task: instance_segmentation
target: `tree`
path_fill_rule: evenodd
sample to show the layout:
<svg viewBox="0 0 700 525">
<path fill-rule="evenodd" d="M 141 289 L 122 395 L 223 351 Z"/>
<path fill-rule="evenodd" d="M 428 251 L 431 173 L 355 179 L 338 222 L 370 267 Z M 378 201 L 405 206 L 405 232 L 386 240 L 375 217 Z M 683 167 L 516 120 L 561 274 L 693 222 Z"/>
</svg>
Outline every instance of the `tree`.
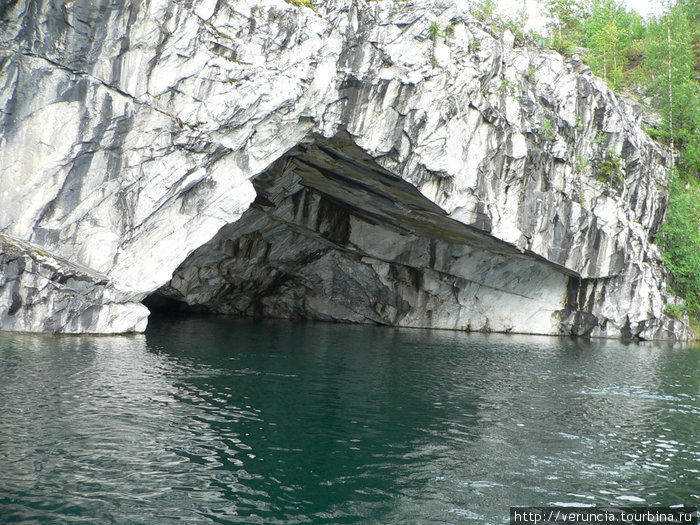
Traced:
<svg viewBox="0 0 700 525">
<path fill-rule="evenodd" d="M 581 23 L 588 15 L 580 3 L 575 0 L 548 0 L 546 5 L 548 13 L 553 21 L 550 31 L 550 42 L 552 47 L 561 51 L 568 50 L 572 44 L 576 43 L 579 39 L 577 34 Z"/>
<path fill-rule="evenodd" d="M 622 78 L 622 58 L 619 51 L 621 32 L 614 19 L 611 19 L 596 31 L 593 37 L 594 46 L 593 51 L 597 54 L 597 58 L 601 68 L 603 79 L 607 81 L 614 87 L 618 86 Z"/>
<path fill-rule="evenodd" d="M 694 68 L 696 73 L 696 77 L 700 77 L 700 3 L 696 0 L 677 0 L 676 7 L 682 11 L 687 19 L 689 28 L 689 32 L 688 36 L 691 43 L 691 52 L 694 57 Z"/>
<path fill-rule="evenodd" d="M 674 292 L 685 299 L 687 312 L 700 321 L 700 186 L 700 154 L 700 86 L 697 80 L 699 58 L 697 25 L 700 14 L 697 2 L 679 0 L 675 6 L 668 5 L 667 12 L 661 17 L 649 23 L 644 49 L 644 67 L 649 80 L 649 91 L 657 108 L 664 117 L 663 124 L 656 136 L 668 143 L 674 153 L 676 149 L 680 152 L 678 165 L 672 159 L 669 168 L 669 204 L 664 222 L 661 227 L 658 243 L 662 251 L 664 262 L 671 273 Z"/>
<path fill-rule="evenodd" d="M 633 12 L 627 12 L 620 0 L 592 0 L 590 4 L 590 11 L 589 15 L 580 26 L 580 44 L 590 49 L 585 58 L 595 73 L 603 77 L 614 88 L 619 87 L 626 78 L 623 72 L 630 58 L 639 54 L 636 44 L 642 37 L 644 33 L 644 28 L 641 17 Z"/>
<path fill-rule="evenodd" d="M 699 178 L 700 160 L 698 156 L 698 130 L 700 126 L 700 91 L 696 76 L 695 68 L 698 58 L 694 53 L 693 34 L 688 16 L 684 10 L 685 4 L 679 3 L 660 18 L 649 23 L 644 50 L 644 65 L 649 81 L 649 93 L 653 96 L 654 104 L 664 118 L 663 126 L 658 132 L 658 137 L 668 143 L 672 148 L 680 150 L 681 177 Z"/>
<path fill-rule="evenodd" d="M 700 189 L 684 183 L 675 174 L 671 177 L 670 190 L 670 200 L 666 217 L 657 241 L 662 251 L 664 261 L 672 276 L 673 292 L 685 299 L 687 312 L 700 320 L 700 232 L 697 227 L 700 222 Z"/>
</svg>

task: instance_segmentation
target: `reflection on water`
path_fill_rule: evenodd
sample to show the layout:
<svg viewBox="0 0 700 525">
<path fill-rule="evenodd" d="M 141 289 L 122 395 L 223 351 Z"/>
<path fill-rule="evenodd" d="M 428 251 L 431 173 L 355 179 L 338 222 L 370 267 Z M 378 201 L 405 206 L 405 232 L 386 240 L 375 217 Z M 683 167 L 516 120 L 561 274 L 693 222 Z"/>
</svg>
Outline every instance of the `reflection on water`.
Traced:
<svg viewBox="0 0 700 525">
<path fill-rule="evenodd" d="M 488 335 L 307 323 L 192 320 L 155 323 L 144 337 L 57 337 L 0 335 L 0 522 L 8 522 L 171 523 L 178 521 L 238 523 L 427 523 L 507 523 L 509 505 L 700 504 L 699 349 L 539 337 Z"/>
</svg>

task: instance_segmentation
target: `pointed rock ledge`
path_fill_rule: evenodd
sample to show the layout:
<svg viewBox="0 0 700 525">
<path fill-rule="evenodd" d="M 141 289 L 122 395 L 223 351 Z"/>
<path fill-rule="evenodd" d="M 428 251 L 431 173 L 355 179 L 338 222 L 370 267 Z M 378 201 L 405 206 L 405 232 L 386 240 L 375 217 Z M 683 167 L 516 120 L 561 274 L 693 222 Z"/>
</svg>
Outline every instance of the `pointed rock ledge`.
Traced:
<svg viewBox="0 0 700 525">
<path fill-rule="evenodd" d="M 315 10 L 294 7 L 281 0 L 109 3 L 75 0 L 58 11 L 50 0 L 14 0 L 0 10 L 0 232 L 33 245 L 5 239 L 2 270 L 1 328 L 32 331 L 116 332 L 144 329 L 145 309 L 136 303 L 151 293 L 220 313 L 476 330 L 614 337 L 685 339 L 688 326 L 663 314 L 665 304 L 676 300 L 666 292 L 666 276 L 653 240 L 666 209 L 666 152 L 641 131 L 638 113 L 623 103 L 583 64 L 531 44 L 516 44 L 510 32 L 495 36 L 458 1 L 374 2 L 347 0 L 319 3 Z M 94 289 L 68 290 L 31 281 L 43 271 L 49 284 L 84 266 Z M 52 253 L 63 266 L 46 272 L 31 250 Z M 449 38 L 429 37 L 432 23 L 455 28 Z"/>
</svg>

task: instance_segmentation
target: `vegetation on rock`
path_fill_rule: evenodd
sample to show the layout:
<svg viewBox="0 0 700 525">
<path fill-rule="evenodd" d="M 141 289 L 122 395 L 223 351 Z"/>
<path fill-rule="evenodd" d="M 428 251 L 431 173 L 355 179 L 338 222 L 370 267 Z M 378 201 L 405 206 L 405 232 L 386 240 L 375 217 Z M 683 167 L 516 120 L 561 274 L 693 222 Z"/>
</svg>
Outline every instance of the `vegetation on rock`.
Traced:
<svg viewBox="0 0 700 525">
<path fill-rule="evenodd" d="M 604 159 L 597 167 L 596 180 L 607 184 L 616 188 L 621 189 L 624 185 L 624 178 L 621 165 L 620 158 L 612 153 L 611 152 L 607 152 Z"/>
<path fill-rule="evenodd" d="M 289 3 L 295 6 L 300 7 L 304 6 L 308 7 L 312 7 L 311 0 L 286 0 L 288 4 Z"/>
<path fill-rule="evenodd" d="M 646 129 L 652 137 L 668 145 L 674 153 L 669 166 L 669 202 L 667 214 L 657 239 L 664 261 L 672 276 L 672 289 L 686 301 L 684 310 L 697 321 L 700 316 L 700 82 L 700 4 L 695 0 L 680 0 L 666 5 L 666 10 L 661 16 L 645 21 L 637 13 L 626 11 L 622 0 L 549 0 L 546 5 L 553 20 L 550 30 L 549 45 L 567 54 L 576 49 L 595 73 L 604 78 L 613 89 L 631 88 L 642 93 L 662 118 L 660 125 Z M 615 185 L 620 170 L 619 161 L 609 155 L 597 168 L 596 179 Z M 681 311 L 674 308 L 669 309 L 669 315 L 678 317 Z"/>
<path fill-rule="evenodd" d="M 698 227 L 700 220 L 700 189 L 697 185 L 683 181 L 675 172 L 670 182 L 670 199 L 666 219 L 662 226 L 657 241 L 662 250 L 664 260 L 673 277 L 673 289 L 676 294 L 685 299 L 686 311 L 692 316 L 700 320 L 700 231 Z"/>
</svg>

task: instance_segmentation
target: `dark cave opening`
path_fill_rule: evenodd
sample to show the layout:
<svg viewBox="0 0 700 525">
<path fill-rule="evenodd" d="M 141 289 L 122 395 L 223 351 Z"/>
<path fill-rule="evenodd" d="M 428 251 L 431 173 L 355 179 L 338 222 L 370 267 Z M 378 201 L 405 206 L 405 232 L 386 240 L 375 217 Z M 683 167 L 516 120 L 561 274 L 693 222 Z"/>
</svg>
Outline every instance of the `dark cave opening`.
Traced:
<svg viewBox="0 0 700 525">
<path fill-rule="evenodd" d="M 212 313 L 209 310 L 199 305 L 191 305 L 185 302 L 167 296 L 157 291 L 155 291 L 140 302 L 150 310 L 150 318 L 155 319 L 168 318 L 166 319 L 184 318 L 209 315 Z"/>
<path fill-rule="evenodd" d="M 193 252 L 173 274 L 172 280 L 143 302 L 158 316 L 200 315 L 207 312 L 237 317 L 298 319 L 452 329 L 536 333 L 553 333 L 568 277 L 559 267 L 496 239 L 479 227 L 487 223 L 476 214 L 472 225 L 454 220 L 413 185 L 385 169 L 354 143 L 350 135 L 342 132 L 334 137 L 295 147 L 252 181 L 258 196 L 239 220 L 223 227 L 212 240 Z"/>
</svg>

